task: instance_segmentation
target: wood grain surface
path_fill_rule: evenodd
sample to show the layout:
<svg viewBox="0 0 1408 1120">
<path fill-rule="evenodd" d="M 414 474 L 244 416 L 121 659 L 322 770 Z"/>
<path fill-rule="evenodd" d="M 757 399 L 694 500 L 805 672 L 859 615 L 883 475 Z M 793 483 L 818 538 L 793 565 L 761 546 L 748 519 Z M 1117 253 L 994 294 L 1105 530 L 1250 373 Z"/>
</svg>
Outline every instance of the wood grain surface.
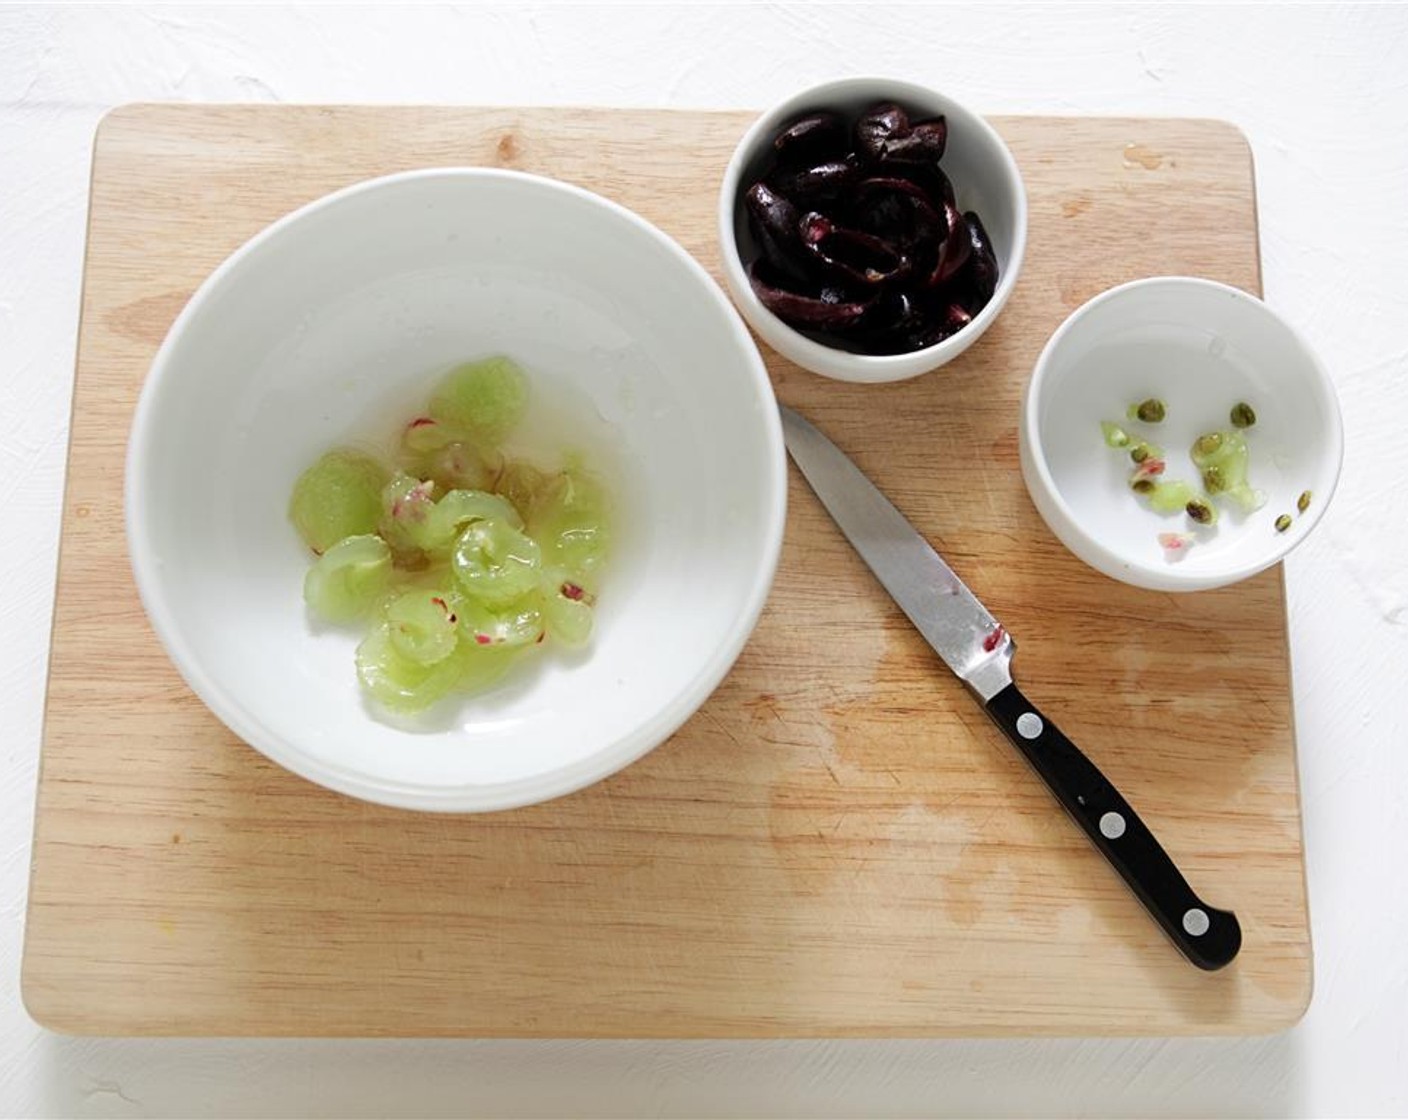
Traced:
<svg viewBox="0 0 1408 1120">
<path fill-rule="evenodd" d="M 150 361 L 176 313 L 215 264 L 267 223 L 317 196 L 369 176 L 426 165 L 507 165 L 575 181 L 639 211 L 715 270 L 714 192 L 748 114 L 541 109 L 130 106 L 105 118 L 96 141 L 75 395 L 23 975 L 30 1013 L 58 1031 L 126 1035 L 841 1036 L 1196 1034 L 1268 1032 L 1294 1023 L 1310 1000 L 1311 964 L 1281 569 L 1230 589 L 1181 597 L 1126 588 L 1083 567 L 1048 533 L 1026 496 L 1017 465 L 1017 401 L 1041 345 L 1070 309 L 1109 285 L 1145 275 L 1189 272 L 1260 291 L 1250 151 L 1234 128 L 1200 120 L 997 119 L 1027 178 L 1032 219 L 1026 270 L 996 327 L 940 373 L 892 386 L 853 386 L 815 378 L 765 351 L 778 393 L 829 432 L 914 521 L 1017 637 L 1023 687 L 1124 791 L 1209 903 L 1238 911 L 1246 946 L 1229 970 L 1207 975 L 1187 965 L 863 568 L 794 471 L 782 564 L 767 611 L 732 674 L 677 736 L 616 777 L 548 805 L 483 817 L 422 816 L 351 801 L 285 773 L 227 732 L 183 684 L 143 618 L 125 554 L 120 484 L 131 413 Z"/>
</svg>

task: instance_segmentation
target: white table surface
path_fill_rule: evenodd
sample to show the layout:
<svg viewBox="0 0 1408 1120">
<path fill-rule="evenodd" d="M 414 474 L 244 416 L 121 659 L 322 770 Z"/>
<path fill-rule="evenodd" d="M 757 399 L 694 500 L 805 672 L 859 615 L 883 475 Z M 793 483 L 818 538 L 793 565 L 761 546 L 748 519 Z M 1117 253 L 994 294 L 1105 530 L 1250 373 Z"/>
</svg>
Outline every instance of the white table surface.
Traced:
<svg viewBox="0 0 1408 1120">
<path fill-rule="evenodd" d="M 1408 1095 L 1408 479 L 1408 7 L 824 7 L 573 7 L 523 4 L 496 9 L 0 7 L 0 831 L 0 1115 L 618 1115 L 1404 1115 Z M 1239 1040 L 691 1043 L 136 1041 L 59 1038 L 38 1028 L 22 1010 L 18 974 L 73 367 L 91 140 L 103 112 L 131 100 L 635 105 L 669 107 L 761 107 L 801 84 L 853 72 L 889 73 L 940 86 L 985 112 L 1143 114 L 1228 118 L 1246 130 L 1256 157 L 1266 297 L 1301 328 L 1334 371 L 1349 437 L 1341 490 L 1321 527 L 1287 565 L 1317 993 L 1303 1024 L 1280 1036 Z"/>
</svg>

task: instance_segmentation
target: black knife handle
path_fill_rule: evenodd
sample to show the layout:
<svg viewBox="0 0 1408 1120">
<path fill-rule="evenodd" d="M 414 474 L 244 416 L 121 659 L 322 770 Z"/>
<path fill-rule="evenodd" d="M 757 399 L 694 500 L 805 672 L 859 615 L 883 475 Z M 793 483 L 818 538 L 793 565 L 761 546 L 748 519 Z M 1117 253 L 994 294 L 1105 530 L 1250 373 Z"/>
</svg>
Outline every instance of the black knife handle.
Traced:
<svg viewBox="0 0 1408 1120">
<path fill-rule="evenodd" d="M 1241 928 L 1234 914 L 1205 905 L 1196 895 L 1156 838 L 1101 771 L 1026 699 L 1014 683 L 995 695 L 985 706 L 988 713 L 1018 749 L 1176 945 L 1192 963 L 1206 970 L 1218 970 L 1233 960 L 1241 947 Z"/>
</svg>

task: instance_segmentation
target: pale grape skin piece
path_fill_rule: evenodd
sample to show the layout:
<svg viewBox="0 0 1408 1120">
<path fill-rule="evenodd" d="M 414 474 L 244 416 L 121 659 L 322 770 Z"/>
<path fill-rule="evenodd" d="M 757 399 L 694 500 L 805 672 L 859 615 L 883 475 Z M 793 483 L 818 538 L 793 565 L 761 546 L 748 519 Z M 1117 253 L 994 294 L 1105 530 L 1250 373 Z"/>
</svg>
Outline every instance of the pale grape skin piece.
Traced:
<svg viewBox="0 0 1408 1120">
<path fill-rule="evenodd" d="M 607 525 L 608 505 L 604 490 L 599 481 L 582 471 L 566 470 L 551 480 L 538 495 L 528 521 L 528 532 L 541 544 L 545 566 L 563 569 L 573 580 L 594 591 L 600 569 L 606 561 L 610 545 L 610 535 Z"/>
<path fill-rule="evenodd" d="M 550 475 L 524 460 L 514 459 L 506 462 L 494 485 L 494 491 L 510 502 L 526 520 L 531 516 L 539 497 L 551 481 Z"/>
</svg>

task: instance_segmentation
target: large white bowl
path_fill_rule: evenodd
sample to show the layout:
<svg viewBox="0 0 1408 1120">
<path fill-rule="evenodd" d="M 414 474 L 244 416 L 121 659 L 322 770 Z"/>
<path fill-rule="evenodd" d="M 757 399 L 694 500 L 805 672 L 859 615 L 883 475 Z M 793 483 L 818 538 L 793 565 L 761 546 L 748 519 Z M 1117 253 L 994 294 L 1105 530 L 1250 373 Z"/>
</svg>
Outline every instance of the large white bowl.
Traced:
<svg viewBox="0 0 1408 1120">
<path fill-rule="evenodd" d="M 1072 552 L 1099 571 L 1134 586 L 1163 591 L 1196 591 L 1234 583 L 1274 565 L 1306 537 L 1324 514 L 1336 487 L 1343 453 L 1342 421 L 1332 384 L 1324 366 L 1297 333 L 1261 300 L 1228 285 L 1191 277 L 1157 277 L 1124 284 L 1099 295 L 1074 312 L 1047 342 L 1027 387 L 1019 427 L 1020 464 L 1031 498 L 1049 527 Z M 1261 508 L 1246 515 L 1214 499 L 1221 512 L 1217 526 L 1202 530 L 1181 513 L 1162 517 L 1147 508 L 1129 491 L 1130 457 L 1104 446 L 1099 421 L 1123 421 L 1127 405 L 1153 397 L 1166 401 L 1167 417 L 1160 425 L 1127 425 L 1167 450 L 1167 477 L 1200 484 L 1189 450 L 1200 433 L 1229 427 L 1229 411 L 1239 400 L 1252 404 L 1258 420 L 1247 432 L 1250 483 L 1268 498 Z M 1195 543 L 1186 552 L 1166 555 L 1157 538 L 1169 530 L 1190 533 Z M 1306 512 L 1298 513 L 1296 499 L 1308 489 L 1313 497 Z M 1293 519 L 1287 532 L 1276 532 L 1275 520 L 1284 513 Z"/>
<path fill-rule="evenodd" d="M 573 791 L 620 769 L 663 741 L 695 711 L 733 664 L 760 614 L 774 574 L 785 517 L 785 458 L 775 400 L 758 351 L 724 294 L 677 244 L 633 213 L 588 192 L 551 180 L 505 171 L 444 168 L 365 182 L 314 202 L 258 234 L 210 275 L 175 322 L 144 385 L 131 436 L 126 475 L 126 526 L 138 588 L 153 626 L 188 684 L 233 731 L 276 762 L 324 786 L 373 801 L 421 810 L 476 811 L 520 806 Z M 568 445 L 585 449 L 616 488 L 619 543 L 599 601 L 596 634 L 584 655 L 547 654 L 484 697 L 445 705 L 423 722 L 396 725 L 365 706 L 352 667 L 357 631 L 318 627 L 305 614 L 300 587 L 310 558 L 286 517 L 290 490 L 298 474 L 324 450 L 347 442 L 386 444 L 426 399 L 435 377 L 455 362 L 501 351 L 519 360 L 529 373 L 534 403 L 525 429 L 545 452 Z"/>
<path fill-rule="evenodd" d="M 938 90 L 906 81 L 874 77 L 853 77 L 826 82 L 801 90 L 762 114 L 742 137 L 726 169 L 719 195 L 717 221 L 723 275 L 732 296 L 750 325 L 769 346 L 803 368 L 839 380 L 867 383 L 890 382 L 910 378 L 941 367 L 959 356 L 988 330 L 1007 302 L 1019 276 L 1025 252 L 1028 216 L 1025 189 L 1016 161 L 998 133 L 981 116 Z M 890 355 L 867 355 L 829 346 L 793 328 L 766 308 L 752 289 L 745 262 L 757 256 L 742 199 L 770 152 L 772 139 L 780 128 L 806 113 L 827 109 L 854 113 L 885 100 L 901 104 L 916 119 L 944 114 L 948 123 L 948 138 L 942 166 L 952 181 L 959 210 L 976 210 L 990 237 L 999 267 L 998 285 L 990 301 L 969 324 L 943 341 L 916 351 Z"/>
</svg>

